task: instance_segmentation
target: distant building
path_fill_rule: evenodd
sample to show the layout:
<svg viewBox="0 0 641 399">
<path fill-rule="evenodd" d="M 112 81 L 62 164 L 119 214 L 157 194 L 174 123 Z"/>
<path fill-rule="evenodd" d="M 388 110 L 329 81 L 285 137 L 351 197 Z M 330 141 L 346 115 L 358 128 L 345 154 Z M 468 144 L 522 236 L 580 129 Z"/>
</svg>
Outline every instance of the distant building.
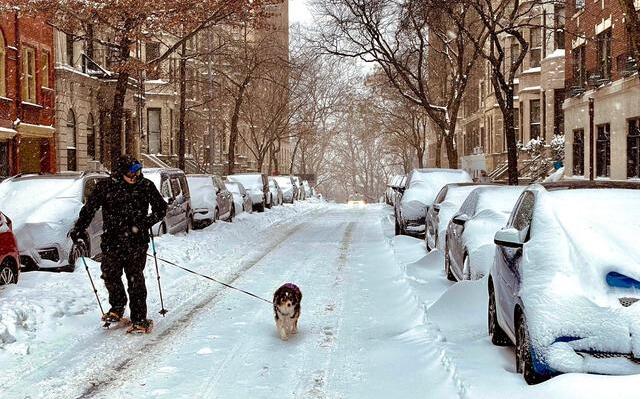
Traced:
<svg viewBox="0 0 641 399">
<path fill-rule="evenodd" d="M 55 76 L 53 72 L 53 29 L 42 20 L 37 18 L 18 17 L 17 13 L 2 13 L 0 17 L 0 178 L 21 173 L 54 172 L 56 168 L 56 150 L 54 122 L 55 89 Z"/>
<path fill-rule="evenodd" d="M 565 176 L 589 178 L 591 169 L 594 178 L 619 180 L 639 178 L 639 81 L 638 48 L 633 52 L 626 28 L 627 20 L 619 2 L 568 1 L 568 30 L 575 33 L 566 37 L 566 63 L 568 67 L 565 74 L 566 87 L 568 96 L 563 105 L 565 116 Z M 590 110 L 589 102 L 593 99 L 593 123 L 590 127 Z M 592 126 L 594 138 L 590 142 L 590 130 Z M 638 13 L 638 2 L 634 2 Z"/>
</svg>

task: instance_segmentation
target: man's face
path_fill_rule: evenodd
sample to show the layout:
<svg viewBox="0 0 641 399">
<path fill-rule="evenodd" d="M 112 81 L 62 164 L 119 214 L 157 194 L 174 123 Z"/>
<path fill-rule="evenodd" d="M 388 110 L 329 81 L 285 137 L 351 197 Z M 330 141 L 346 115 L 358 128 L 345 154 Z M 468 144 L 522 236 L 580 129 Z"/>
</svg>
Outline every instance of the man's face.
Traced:
<svg viewBox="0 0 641 399">
<path fill-rule="evenodd" d="M 128 183 L 129 184 L 134 184 L 138 179 L 141 173 L 142 166 L 139 162 L 135 162 L 123 176 L 124 181 Z"/>
</svg>

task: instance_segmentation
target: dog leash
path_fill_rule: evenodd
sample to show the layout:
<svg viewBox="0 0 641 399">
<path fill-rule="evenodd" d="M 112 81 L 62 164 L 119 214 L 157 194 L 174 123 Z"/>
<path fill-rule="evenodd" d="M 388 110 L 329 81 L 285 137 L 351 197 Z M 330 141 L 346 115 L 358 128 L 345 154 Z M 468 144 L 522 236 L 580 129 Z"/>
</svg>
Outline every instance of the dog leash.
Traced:
<svg viewBox="0 0 641 399">
<path fill-rule="evenodd" d="M 172 266 L 176 267 L 185 271 L 204 278 L 213 281 L 226 287 L 230 288 L 248 295 L 270 304 L 273 305 L 273 302 L 252 293 L 248 291 L 235 287 L 231 285 L 218 280 L 212 277 L 208 276 L 187 268 L 179 265 L 171 261 L 164 259 L 160 257 L 157 257 L 158 260 Z M 151 254 L 147 253 L 148 258 L 154 256 Z"/>
</svg>

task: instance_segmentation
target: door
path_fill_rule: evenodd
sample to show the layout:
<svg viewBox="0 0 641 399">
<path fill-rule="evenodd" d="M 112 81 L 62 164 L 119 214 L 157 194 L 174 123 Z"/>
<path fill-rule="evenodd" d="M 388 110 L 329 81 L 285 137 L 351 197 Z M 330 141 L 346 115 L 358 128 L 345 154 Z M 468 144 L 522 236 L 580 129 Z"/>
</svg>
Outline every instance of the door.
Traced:
<svg viewBox="0 0 641 399">
<path fill-rule="evenodd" d="M 518 302 L 518 294 L 520 290 L 522 273 L 521 268 L 523 248 L 512 248 L 501 246 L 497 246 L 498 250 L 497 268 L 501 282 L 496 286 L 497 294 L 497 311 L 501 314 L 501 318 L 507 321 L 509 326 L 514 326 L 514 308 Z M 507 226 L 518 230 L 522 242 L 526 242 L 529 238 L 530 229 L 535 201 L 535 196 L 533 192 L 529 191 L 525 191 L 521 196 L 511 216 Z"/>
<path fill-rule="evenodd" d="M 149 108 L 148 111 L 148 154 L 159 154 L 161 151 L 161 110 L 157 108 Z"/>
<path fill-rule="evenodd" d="M 186 221 L 183 214 L 184 200 L 181 192 L 180 185 L 177 177 L 168 177 L 169 183 L 171 189 L 172 197 L 172 202 L 170 206 L 171 213 L 170 226 L 168 226 L 168 230 L 172 233 L 179 231 L 184 230 Z"/>
</svg>

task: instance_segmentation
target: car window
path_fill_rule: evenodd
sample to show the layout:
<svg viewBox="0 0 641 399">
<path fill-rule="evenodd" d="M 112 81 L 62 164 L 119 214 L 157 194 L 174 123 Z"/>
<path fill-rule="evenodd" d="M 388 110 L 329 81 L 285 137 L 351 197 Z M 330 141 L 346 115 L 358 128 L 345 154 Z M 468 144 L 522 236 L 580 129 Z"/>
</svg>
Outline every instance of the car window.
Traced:
<svg viewBox="0 0 641 399">
<path fill-rule="evenodd" d="M 448 188 L 446 187 L 448 186 L 444 186 L 438 194 L 435 200 L 434 199 L 434 204 L 438 204 L 442 203 L 446 196 Z"/>
<path fill-rule="evenodd" d="M 476 208 L 478 201 L 478 191 L 473 191 L 466 199 L 460 207 L 459 214 L 465 214 L 470 217 L 474 216 Z"/>
<path fill-rule="evenodd" d="M 518 230 L 522 232 L 528 229 L 530 225 L 533 213 L 533 210 L 535 202 L 535 197 L 533 193 L 529 191 L 522 194 L 520 201 L 518 203 L 517 207 L 513 213 L 513 217 L 511 222 L 511 226 Z"/>
<path fill-rule="evenodd" d="M 170 187 L 169 179 L 165 178 L 166 179 L 163 179 L 161 184 L 160 191 L 161 195 L 165 198 L 169 198 L 172 197 Z"/>
<path fill-rule="evenodd" d="M 189 193 L 189 188 L 186 177 L 183 175 L 178 177 L 179 184 L 182 192 L 184 196 L 189 197 L 190 191 Z"/>
<path fill-rule="evenodd" d="M 176 197 L 181 194 L 180 185 L 180 184 L 177 178 L 171 178 L 170 180 L 171 190 L 173 197 Z"/>
</svg>

